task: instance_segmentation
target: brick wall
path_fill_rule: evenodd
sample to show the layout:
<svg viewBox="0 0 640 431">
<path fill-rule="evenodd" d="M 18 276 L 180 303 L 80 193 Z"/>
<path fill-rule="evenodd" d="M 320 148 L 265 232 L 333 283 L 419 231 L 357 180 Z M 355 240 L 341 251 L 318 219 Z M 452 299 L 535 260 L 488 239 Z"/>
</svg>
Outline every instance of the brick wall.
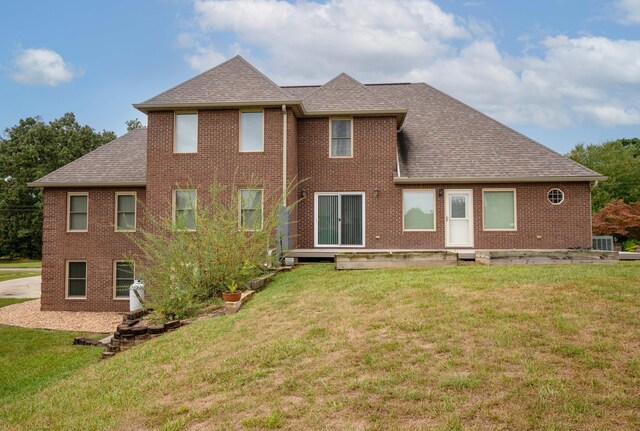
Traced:
<svg viewBox="0 0 640 431">
<path fill-rule="evenodd" d="M 301 187 L 306 193 L 306 197 L 299 205 L 299 248 L 314 248 L 314 192 L 365 191 L 366 219 L 365 240 L 366 248 L 379 249 L 445 249 L 444 208 L 444 196 L 436 196 L 436 232 L 403 232 L 402 189 L 473 189 L 474 237 L 474 248 L 486 248 L 507 249 L 511 248 L 552 249 L 591 245 L 591 222 L 590 191 L 588 182 L 580 183 L 478 184 L 394 185 L 393 178 L 396 162 L 396 149 L 395 118 L 389 117 L 354 118 L 353 159 L 332 159 L 328 157 L 329 147 L 329 119 L 298 119 L 299 173 L 301 178 L 308 178 Z M 482 216 L 482 188 L 515 188 L 517 199 L 517 231 L 484 231 Z M 555 186 L 565 191 L 565 201 L 559 205 L 551 205 L 547 200 L 547 191 Z M 377 188 L 378 198 L 373 194 Z"/>
<path fill-rule="evenodd" d="M 42 267 L 42 291 L 41 306 L 42 310 L 95 311 L 128 311 L 130 303 L 126 300 L 113 300 L 114 286 L 113 274 L 114 262 L 131 256 L 135 251 L 135 246 L 129 238 L 130 233 L 114 232 L 115 210 L 115 192 L 136 191 L 138 200 L 137 213 L 138 226 L 144 225 L 141 215 L 145 200 L 145 188 L 103 188 L 69 189 L 47 188 L 44 193 L 43 246 Z M 88 232 L 67 232 L 67 194 L 69 192 L 88 192 Z M 65 299 L 66 279 L 66 264 L 67 260 L 87 260 L 87 272 L 86 299 Z"/>
</svg>

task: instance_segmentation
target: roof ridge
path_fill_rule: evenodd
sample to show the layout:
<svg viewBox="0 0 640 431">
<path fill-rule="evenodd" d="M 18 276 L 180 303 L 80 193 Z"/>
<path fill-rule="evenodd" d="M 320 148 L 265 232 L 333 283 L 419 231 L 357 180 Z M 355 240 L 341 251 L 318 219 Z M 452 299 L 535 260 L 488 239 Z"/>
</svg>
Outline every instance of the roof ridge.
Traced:
<svg viewBox="0 0 640 431">
<path fill-rule="evenodd" d="M 561 154 L 539 142 L 503 123 L 460 100 L 424 82 L 420 82 L 416 83 L 411 83 L 411 85 L 423 85 L 428 87 L 450 99 L 455 102 L 480 114 L 484 117 L 504 128 L 522 137 L 546 151 L 553 154 L 561 157 L 564 159 L 569 161 L 583 169 L 594 174 L 599 175 L 598 173 L 571 159 Z"/>
<path fill-rule="evenodd" d="M 273 81 L 267 76 L 255 67 L 240 55 L 237 55 L 228 61 L 230 61 L 237 58 L 238 59 L 248 66 L 260 76 L 264 80 L 268 83 L 272 85 L 279 90 L 282 94 L 286 96 L 290 99 L 293 99 L 291 95 L 287 93 L 277 84 Z"/>
</svg>

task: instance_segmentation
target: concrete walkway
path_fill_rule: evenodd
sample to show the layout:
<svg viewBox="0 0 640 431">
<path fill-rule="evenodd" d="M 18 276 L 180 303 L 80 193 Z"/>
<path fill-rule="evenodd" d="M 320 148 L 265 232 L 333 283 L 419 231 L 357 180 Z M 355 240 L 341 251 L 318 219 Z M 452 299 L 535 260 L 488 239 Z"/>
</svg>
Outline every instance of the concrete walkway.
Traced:
<svg viewBox="0 0 640 431">
<path fill-rule="evenodd" d="M 35 276 L 33 277 L 28 277 L 9 280 L 0 282 L 0 297 L 5 298 L 41 298 L 41 276 Z"/>
</svg>

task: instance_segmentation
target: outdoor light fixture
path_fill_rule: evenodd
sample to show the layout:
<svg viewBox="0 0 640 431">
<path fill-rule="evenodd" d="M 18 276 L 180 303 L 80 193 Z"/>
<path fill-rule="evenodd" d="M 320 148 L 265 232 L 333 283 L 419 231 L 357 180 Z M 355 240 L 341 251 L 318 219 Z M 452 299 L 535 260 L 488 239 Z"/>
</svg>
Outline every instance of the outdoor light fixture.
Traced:
<svg viewBox="0 0 640 431">
<path fill-rule="evenodd" d="M 302 189 L 300 193 L 300 197 L 302 198 L 306 198 L 307 192 L 307 190 L 306 189 Z"/>
<path fill-rule="evenodd" d="M 378 188 L 375 188 L 373 192 L 374 196 L 375 197 L 377 198 L 378 197 L 380 192 Z"/>
<path fill-rule="evenodd" d="M 438 196 L 441 197 L 443 196 L 444 192 L 444 190 L 442 189 L 438 189 Z"/>
</svg>

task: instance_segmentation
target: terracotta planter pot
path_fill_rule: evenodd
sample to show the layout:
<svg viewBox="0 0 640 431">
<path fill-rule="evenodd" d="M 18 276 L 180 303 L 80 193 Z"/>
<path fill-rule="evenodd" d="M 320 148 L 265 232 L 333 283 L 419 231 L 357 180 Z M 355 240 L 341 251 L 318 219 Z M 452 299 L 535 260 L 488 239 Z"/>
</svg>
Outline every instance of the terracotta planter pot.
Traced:
<svg viewBox="0 0 640 431">
<path fill-rule="evenodd" d="M 236 302 L 240 300 L 241 298 L 241 292 L 233 292 L 235 293 L 227 292 L 223 292 L 223 297 L 224 301 L 229 302 Z"/>
</svg>

